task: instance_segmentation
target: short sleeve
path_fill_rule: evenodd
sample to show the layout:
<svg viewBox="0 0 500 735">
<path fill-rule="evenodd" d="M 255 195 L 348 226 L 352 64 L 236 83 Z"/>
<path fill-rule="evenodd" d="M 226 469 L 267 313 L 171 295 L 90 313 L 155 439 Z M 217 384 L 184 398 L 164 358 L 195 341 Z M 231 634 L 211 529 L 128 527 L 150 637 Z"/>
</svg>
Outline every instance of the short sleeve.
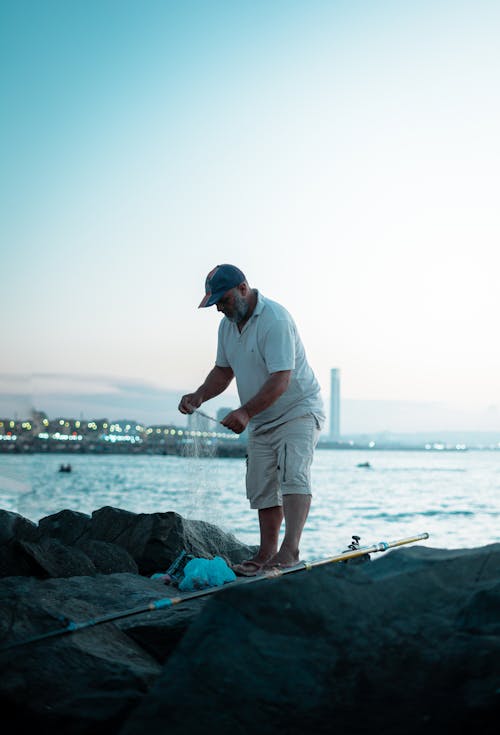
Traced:
<svg viewBox="0 0 500 735">
<path fill-rule="evenodd" d="M 216 360 L 216 366 L 221 367 L 230 367 L 230 364 L 227 358 L 226 351 L 224 345 L 223 333 L 223 329 L 224 319 L 219 326 L 218 335 L 217 349 Z"/>
<path fill-rule="evenodd" d="M 285 319 L 278 319 L 271 325 L 266 334 L 264 346 L 264 357 L 268 372 L 273 373 L 279 371 L 295 369 L 295 359 L 296 355 L 295 344 L 295 329 L 293 323 Z"/>
</svg>

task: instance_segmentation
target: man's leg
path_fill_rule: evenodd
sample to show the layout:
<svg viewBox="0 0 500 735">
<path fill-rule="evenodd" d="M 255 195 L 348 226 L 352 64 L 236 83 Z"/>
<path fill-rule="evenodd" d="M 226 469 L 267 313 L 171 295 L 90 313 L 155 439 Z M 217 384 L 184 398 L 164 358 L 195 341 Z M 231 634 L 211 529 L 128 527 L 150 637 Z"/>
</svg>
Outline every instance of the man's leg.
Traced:
<svg viewBox="0 0 500 735">
<path fill-rule="evenodd" d="M 279 536 L 281 526 L 283 519 L 283 510 L 281 506 L 274 506 L 258 510 L 258 514 L 260 530 L 260 545 L 256 554 L 251 558 L 233 566 L 234 571 L 238 574 L 248 576 L 252 576 L 258 573 L 261 567 L 265 565 L 269 559 L 274 557 L 277 553 Z"/>
<path fill-rule="evenodd" d="M 284 515 L 282 506 L 275 506 L 270 508 L 260 509 L 258 512 L 260 531 L 260 548 L 253 560 L 259 563 L 265 563 L 267 560 L 275 555 L 278 549 L 278 543 L 280 530 Z"/>
<path fill-rule="evenodd" d="M 277 552 L 265 565 L 280 564 L 287 566 L 293 565 L 299 561 L 299 547 L 302 534 L 309 512 L 311 504 L 311 467 L 314 451 L 319 435 L 319 431 L 315 419 L 310 415 L 292 420 L 281 427 L 281 439 L 283 448 L 280 460 L 280 477 L 284 518 L 285 522 L 285 533 L 283 541 Z"/>
<path fill-rule="evenodd" d="M 303 529 L 308 516 L 311 503 L 311 495 L 297 494 L 288 494 L 283 496 L 283 504 L 285 523 L 285 536 L 280 551 L 285 556 L 289 556 L 291 559 L 284 559 L 284 563 L 299 561 L 299 545 Z"/>
<path fill-rule="evenodd" d="M 261 437 L 252 437 L 248 447 L 247 478 L 247 495 L 253 508 L 259 509 L 260 543 L 259 549 L 252 561 L 258 563 L 291 565 L 299 561 L 299 543 L 311 504 L 310 483 L 310 467 L 314 450 L 319 434 L 313 417 L 304 417 L 290 422 L 265 435 L 265 440 Z M 279 536 L 283 518 L 285 522 L 285 536 L 278 551 Z M 281 497 L 280 482 L 284 488 Z M 259 508 L 260 503 L 269 507 Z M 269 505 L 270 500 L 276 504 Z"/>
<path fill-rule="evenodd" d="M 279 487 L 278 470 L 278 457 L 275 446 L 269 437 L 255 436 L 250 434 L 248 442 L 247 468 L 246 477 L 247 498 L 250 500 L 251 508 L 258 509 L 258 514 L 260 533 L 260 544 L 257 552 L 250 561 L 260 565 L 264 563 L 277 552 L 280 531 L 283 520 L 283 510 L 281 506 L 281 495 Z"/>
<path fill-rule="evenodd" d="M 311 503 L 311 496 L 304 494 L 287 494 L 283 496 L 283 513 L 285 521 L 285 536 L 278 552 L 273 555 L 269 560 L 268 565 L 276 564 L 291 565 L 299 562 L 299 546 L 302 533 L 309 511 Z"/>
</svg>

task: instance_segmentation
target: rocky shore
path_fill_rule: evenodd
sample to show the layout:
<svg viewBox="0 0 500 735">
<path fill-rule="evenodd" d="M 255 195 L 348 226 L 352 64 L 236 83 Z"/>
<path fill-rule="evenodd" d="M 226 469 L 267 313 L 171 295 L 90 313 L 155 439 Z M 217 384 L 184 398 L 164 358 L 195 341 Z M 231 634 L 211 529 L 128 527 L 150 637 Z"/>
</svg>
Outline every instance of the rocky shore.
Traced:
<svg viewBox="0 0 500 735">
<path fill-rule="evenodd" d="M 66 509 L 35 524 L 16 513 L 0 510 L 0 697 L 3 731 L 10 733 L 30 727 L 41 733 L 77 735 L 243 734 L 364 733 L 497 733 L 500 716 L 500 543 L 473 549 L 437 549 L 414 544 L 373 556 L 368 561 L 335 563 L 251 584 L 230 584 L 215 593 L 160 609 L 146 609 L 156 601 L 181 595 L 176 587 L 151 576 L 166 571 L 183 550 L 197 558 L 220 556 L 228 562 L 239 562 L 254 551 L 212 524 L 184 519 L 176 513 L 137 514 L 106 506 L 89 516 Z M 132 614 L 103 623 L 102 617 L 135 610 Z M 44 639 L 43 634 L 64 630 Z"/>
</svg>

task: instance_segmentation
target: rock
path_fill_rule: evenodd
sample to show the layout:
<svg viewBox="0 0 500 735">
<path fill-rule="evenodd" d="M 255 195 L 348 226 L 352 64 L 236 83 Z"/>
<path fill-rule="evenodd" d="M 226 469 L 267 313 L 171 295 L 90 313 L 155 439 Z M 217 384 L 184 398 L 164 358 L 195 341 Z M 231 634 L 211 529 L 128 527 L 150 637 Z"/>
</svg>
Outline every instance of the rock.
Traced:
<svg viewBox="0 0 500 735">
<path fill-rule="evenodd" d="M 38 576 L 41 570 L 32 557 L 24 553 L 23 548 L 15 541 L 0 546 L 0 577 L 11 576 Z"/>
<path fill-rule="evenodd" d="M 143 613 L 33 642 L 0 652 L 0 664 L 3 673 L 0 682 L 0 701 L 2 705 L 2 725 L 12 724 L 11 732 L 24 727 L 40 732 L 89 733 L 113 733 L 161 671 L 161 663 L 177 643 L 205 601 L 195 599 L 181 610 L 176 608 L 147 612 L 148 603 L 175 594 L 175 590 L 135 574 L 113 574 L 88 577 L 40 580 L 20 577 L 0 579 L 0 637 L 3 644 L 22 641 L 45 632 L 66 630 L 69 620 L 79 622 L 94 621 L 101 616 L 138 608 L 146 609 Z"/>
<path fill-rule="evenodd" d="M 92 735 L 226 734 L 237 735 L 361 733 L 380 732 L 389 735 L 497 734 L 499 713 L 500 647 L 500 543 L 476 549 L 449 550 L 415 546 L 399 548 L 362 563 L 331 563 L 272 578 L 245 578 L 218 591 L 193 599 L 184 599 L 177 589 L 145 574 L 164 571 L 181 549 L 200 557 L 225 556 L 238 561 L 253 550 L 210 524 L 186 520 L 174 513 L 134 514 L 114 508 L 101 508 L 88 517 L 66 511 L 48 517 L 35 528 L 18 516 L 0 514 L 0 551 L 17 549 L 14 561 L 28 560 L 43 579 L 32 576 L 5 576 L 0 581 L 0 701 L 5 732 L 33 729 L 39 734 Z M 156 609 L 150 607 L 155 601 L 174 597 L 175 604 Z M 84 575 L 64 577 L 73 569 L 86 570 Z"/>
<path fill-rule="evenodd" d="M 17 513 L 0 509 L 0 546 L 19 539 L 32 540 L 36 540 L 39 535 L 38 527 L 33 522 Z"/>
<path fill-rule="evenodd" d="M 208 597 L 187 601 L 178 606 L 170 608 L 166 611 L 161 611 L 127 618 L 117 623 L 120 627 L 159 662 L 164 663 L 175 648 L 199 612 L 208 601 Z M 174 591 L 168 591 L 165 595 L 173 595 Z"/>
<path fill-rule="evenodd" d="M 15 513 L 0 512 L 0 569 L 4 578 L 0 580 L 0 646 L 15 642 L 15 647 L 0 651 L 0 663 L 4 672 L 0 681 L 0 701 L 2 705 L 2 724 L 12 724 L 11 730 L 36 728 L 38 733 L 51 732 L 107 734 L 114 732 L 160 671 L 161 665 L 175 648 L 193 619 L 206 602 L 203 598 L 185 602 L 183 606 L 150 611 L 147 606 L 151 601 L 179 595 L 177 588 L 149 579 L 149 572 L 165 571 L 181 551 L 208 559 L 218 554 L 239 561 L 254 550 L 212 525 L 199 521 L 187 521 L 176 513 L 136 514 L 114 508 L 102 508 L 91 516 L 67 510 L 42 519 L 37 526 Z M 89 621 L 93 624 L 74 631 L 67 625 Z M 112 622 L 100 622 L 102 615 L 114 617 Z M 115 618 L 115 614 L 127 611 L 127 615 Z"/>
<path fill-rule="evenodd" d="M 81 575 L 96 575 L 96 567 L 85 553 L 76 548 L 67 546 L 56 539 L 44 538 L 39 542 L 19 541 L 19 545 L 38 567 L 38 573 L 32 575 L 43 578 L 50 577 L 69 577 Z"/>
<path fill-rule="evenodd" d="M 19 544 L 19 540 L 36 541 L 39 537 L 39 530 L 36 524 L 16 513 L 0 509 L 0 577 L 11 575 L 36 575 L 39 566 L 24 553 Z"/>
<path fill-rule="evenodd" d="M 132 556 L 121 546 L 103 541 L 89 539 L 76 542 L 76 548 L 84 552 L 94 565 L 98 573 L 105 574 L 109 574 L 121 572 L 126 572 L 139 573 L 138 567 Z"/>
<path fill-rule="evenodd" d="M 498 604 L 500 568 L 500 543 L 482 549 L 447 551 L 416 547 L 389 552 L 385 557 L 363 565 L 334 564 L 250 585 L 229 587 L 212 597 L 169 658 L 159 678 L 119 732 L 123 735 L 163 735 L 167 721 L 169 734 L 214 732 L 220 735 L 239 733 L 265 735 L 282 731 L 288 735 L 382 732 L 386 735 L 429 733 L 497 733 L 499 711 L 500 631 Z"/>
<path fill-rule="evenodd" d="M 201 521 L 187 520 L 175 512 L 139 514 L 107 506 L 96 511 L 90 516 L 67 509 L 41 519 L 37 525 L 15 513 L 0 510 L 0 576 L 24 575 L 42 578 L 63 577 L 100 573 L 137 572 L 148 577 L 157 572 L 165 572 L 183 550 L 194 557 L 207 558 L 220 555 L 228 562 L 236 563 L 253 554 L 257 547 L 243 544 L 232 535 L 223 532 L 217 526 Z"/>
<path fill-rule="evenodd" d="M 170 512 L 147 514 L 137 514 L 107 506 L 93 513 L 90 527 L 86 535 L 93 539 L 97 539 L 116 544 L 126 549 L 136 562 L 140 573 L 149 576 L 154 573 L 166 570 L 178 556 L 182 550 L 195 557 L 208 558 L 218 555 L 230 562 L 236 563 L 253 554 L 256 548 L 241 544 L 233 535 L 225 533 L 216 526 L 202 521 L 185 519 L 175 512 Z"/>
<path fill-rule="evenodd" d="M 68 545 L 74 545 L 80 540 L 88 535 L 89 528 L 91 524 L 91 517 L 83 513 L 67 509 L 43 518 L 39 522 L 38 527 L 42 535 L 57 539 Z"/>
</svg>

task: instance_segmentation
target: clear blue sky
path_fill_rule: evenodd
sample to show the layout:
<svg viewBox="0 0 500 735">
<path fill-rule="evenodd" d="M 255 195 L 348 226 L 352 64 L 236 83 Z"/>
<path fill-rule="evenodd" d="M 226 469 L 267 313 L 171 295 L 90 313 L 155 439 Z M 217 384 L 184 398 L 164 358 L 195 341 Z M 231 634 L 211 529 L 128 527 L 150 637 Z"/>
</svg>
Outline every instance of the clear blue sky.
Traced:
<svg viewBox="0 0 500 735">
<path fill-rule="evenodd" d="M 214 362 L 218 315 L 212 310 L 197 310 L 206 273 L 218 262 L 234 262 L 244 270 L 251 284 L 288 307 L 298 324 L 310 360 L 328 400 L 330 367 L 341 368 L 343 396 L 352 399 L 441 402 L 495 416 L 500 408 L 499 286 L 500 92 L 500 4 L 493 0 L 351 1 L 157 2 L 71 0 L 3 1 L 0 7 L 1 180 L 0 245 L 2 300 L 0 394 L 20 393 L 20 377 L 36 376 L 35 384 L 77 393 L 76 382 L 104 394 L 127 382 L 183 392 L 196 388 Z"/>
</svg>

